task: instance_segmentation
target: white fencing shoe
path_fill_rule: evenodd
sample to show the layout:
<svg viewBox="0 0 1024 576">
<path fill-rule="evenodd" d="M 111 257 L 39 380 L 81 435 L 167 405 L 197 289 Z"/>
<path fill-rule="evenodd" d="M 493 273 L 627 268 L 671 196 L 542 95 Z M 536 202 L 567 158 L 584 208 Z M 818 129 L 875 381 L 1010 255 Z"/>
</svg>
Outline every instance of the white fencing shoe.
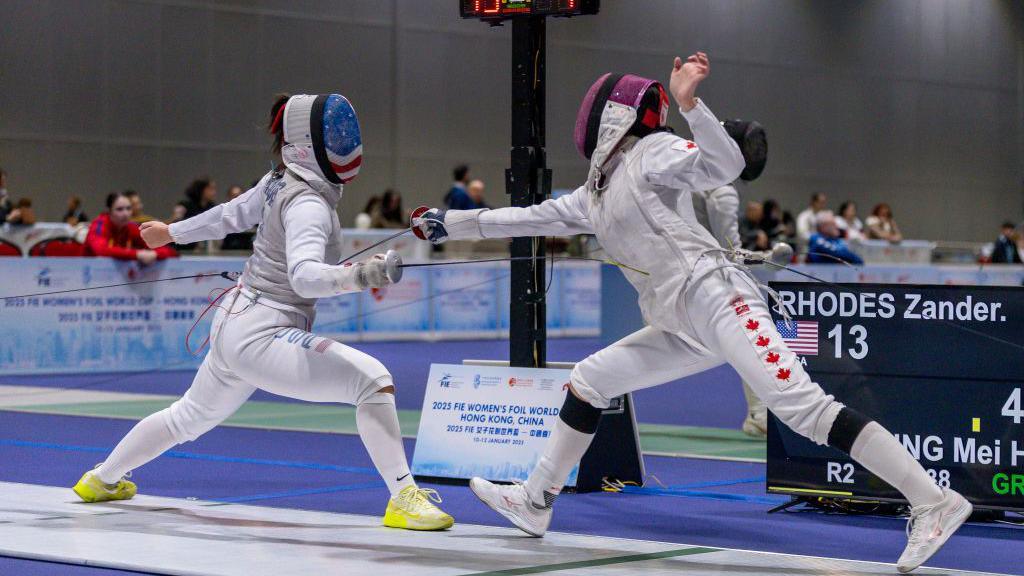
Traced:
<svg viewBox="0 0 1024 576">
<path fill-rule="evenodd" d="M 518 528 L 535 537 L 543 537 L 550 523 L 552 516 L 552 508 L 550 503 L 540 508 L 530 500 L 522 484 L 498 485 L 478 477 L 474 477 L 470 481 L 469 486 L 476 496 L 491 508 L 504 516 Z"/>
<path fill-rule="evenodd" d="M 765 439 L 767 435 L 767 408 L 761 405 L 760 409 L 749 412 L 743 423 L 742 428 L 743 433 L 750 437 L 760 439 Z"/>
<path fill-rule="evenodd" d="M 917 568 L 934 555 L 971 514 L 973 507 L 966 499 L 951 489 L 943 488 L 944 498 L 938 504 L 914 507 L 907 525 L 908 543 L 897 564 L 897 568 L 900 573 L 908 573 Z"/>
</svg>

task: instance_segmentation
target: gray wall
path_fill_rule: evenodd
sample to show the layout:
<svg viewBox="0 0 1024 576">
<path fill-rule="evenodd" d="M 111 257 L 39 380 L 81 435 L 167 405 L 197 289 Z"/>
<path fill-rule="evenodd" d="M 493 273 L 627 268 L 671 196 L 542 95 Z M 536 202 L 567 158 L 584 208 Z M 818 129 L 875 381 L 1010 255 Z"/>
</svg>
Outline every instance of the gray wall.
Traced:
<svg viewBox="0 0 1024 576">
<path fill-rule="evenodd" d="M 408 207 L 437 201 L 448 186 L 450 166 L 465 160 L 489 185 L 491 204 L 505 205 L 502 172 L 508 161 L 510 30 L 457 19 L 456 0 L 229 0 L 0 0 L 0 165 L 9 170 L 12 195 L 33 197 L 44 217 L 57 218 L 67 194 L 81 193 L 94 214 L 107 191 L 128 187 L 143 191 L 150 212 L 164 217 L 192 176 L 209 173 L 222 185 L 251 182 L 267 169 L 270 158 L 262 125 L 273 93 L 340 91 L 351 97 L 363 122 L 366 157 L 361 177 L 346 189 L 342 219 L 348 222 L 369 196 L 393 185 L 403 192 Z M 987 0 L 606 0 L 600 16 L 549 21 L 549 152 L 557 187 L 573 187 L 586 172 L 570 141 L 577 102 L 595 76 L 611 69 L 666 78 L 672 56 L 702 49 L 710 53 L 713 73 L 700 93 L 721 117 L 757 118 L 769 129 L 771 160 L 753 195 L 775 197 L 799 211 L 812 191 L 828 192 L 833 205 L 848 198 L 859 202 L 863 213 L 876 201 L 890 201 L 907 235 L 937 239 L 991 239 L 999 220 L 1024 217 L 1024 12 L 1018 2 Z"/>
</svg>

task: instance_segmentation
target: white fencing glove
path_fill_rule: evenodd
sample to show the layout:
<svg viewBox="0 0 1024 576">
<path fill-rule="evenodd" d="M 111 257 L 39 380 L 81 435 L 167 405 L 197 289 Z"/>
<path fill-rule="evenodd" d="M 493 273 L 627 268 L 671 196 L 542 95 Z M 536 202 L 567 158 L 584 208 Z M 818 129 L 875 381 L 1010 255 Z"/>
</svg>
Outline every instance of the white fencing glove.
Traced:
<svg viewBox="0 0 1024 576">
<path fill-rule="evenodd" d="M 398 255 L 377 254 L 365 260 L 354 263 L 347 263 L 334 268 L 335 273 L 333 280 L 335 289 L 338 294 L 350 292 L 363 291 L 374 288 L 381 288 L 398 281 L 401 277 L 400 268 L 395 268 L 393 261 Z M 400 258 L 396 263 L 401 264 Z M 396 275 L 395 269 L 399 271 Z"/>
</svg>

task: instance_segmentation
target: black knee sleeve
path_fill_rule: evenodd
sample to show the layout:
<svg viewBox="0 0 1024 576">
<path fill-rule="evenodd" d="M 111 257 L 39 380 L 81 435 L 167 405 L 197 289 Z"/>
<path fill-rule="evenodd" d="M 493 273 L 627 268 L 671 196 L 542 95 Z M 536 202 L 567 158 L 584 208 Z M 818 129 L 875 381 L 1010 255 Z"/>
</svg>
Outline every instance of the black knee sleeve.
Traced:
<svg viewBox="0 0 1024 576">
<path fill-rule="evenodd" d="M 560 417 L 565 424 L 577 431 L 587 434 L 592 434 L 596 433 L 601 415 L 601 409 L 594 407 L 588 403 L 583 401 L 578 398 L 569 390 L 566 395 L 566 399 L 560 412 Z"/>
<path fill-rule="evenodd" d="M 828 439 L 828 444 L 831 446 L 849 454 L 856 439 L 864 428 L 873 421 L 864 415 L 848 407 L 844 407 L 837 416 L 829 432 Z"/>
</svg>

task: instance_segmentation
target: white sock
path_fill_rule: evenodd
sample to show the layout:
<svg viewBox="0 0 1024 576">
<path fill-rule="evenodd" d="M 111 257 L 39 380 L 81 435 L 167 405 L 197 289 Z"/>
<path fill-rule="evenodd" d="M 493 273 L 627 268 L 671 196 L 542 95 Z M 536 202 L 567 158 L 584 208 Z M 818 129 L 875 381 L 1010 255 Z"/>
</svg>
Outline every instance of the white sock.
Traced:
<svg viewBox="0 0 1024 576">
<path fill-rule="evenodd" d="M 871 422 L 862 430 L 853 443 L 850 453 L 851 457 L 871 472 L 901 492 L 913 506 L 936 504 L 943 499 L 943 493 L 932 478 L 928 475 L 918 461 L 914 459 L 892 434 L 876 422 Z"/>
<path fill-rule="evenodd" d="M 359 434 L 375 466 L 387 485 L 392 496 L 397 495 L 403 488 L 415 484 L 408 465 L 402 441 L 393 393 L 377 393 L 356 408 L 356 423 Z"/>
<path fill-rule="evenodd" d="M 545 447 L 544 454 L 525 482 L 524 487 L 534 505 L 540 507 L 548 507 L 559 493 L 572 469 L 579 463 L 593 439 L 594 434 L 587 434 L 573 429 L 560 419 L 556 420 L 555 429 Z"/>
<path fill-rule="evenodd" d="M 128 472 L 154 459 L 177 443 L 166 423 L 166 413 L 170 409 L 166 409 L 148 416 L 138 423 L 118 444 L 102 465 L 97 468 L 96 473 L 101 481 L 108 484 L 115 484 Z"/>
</svg>

